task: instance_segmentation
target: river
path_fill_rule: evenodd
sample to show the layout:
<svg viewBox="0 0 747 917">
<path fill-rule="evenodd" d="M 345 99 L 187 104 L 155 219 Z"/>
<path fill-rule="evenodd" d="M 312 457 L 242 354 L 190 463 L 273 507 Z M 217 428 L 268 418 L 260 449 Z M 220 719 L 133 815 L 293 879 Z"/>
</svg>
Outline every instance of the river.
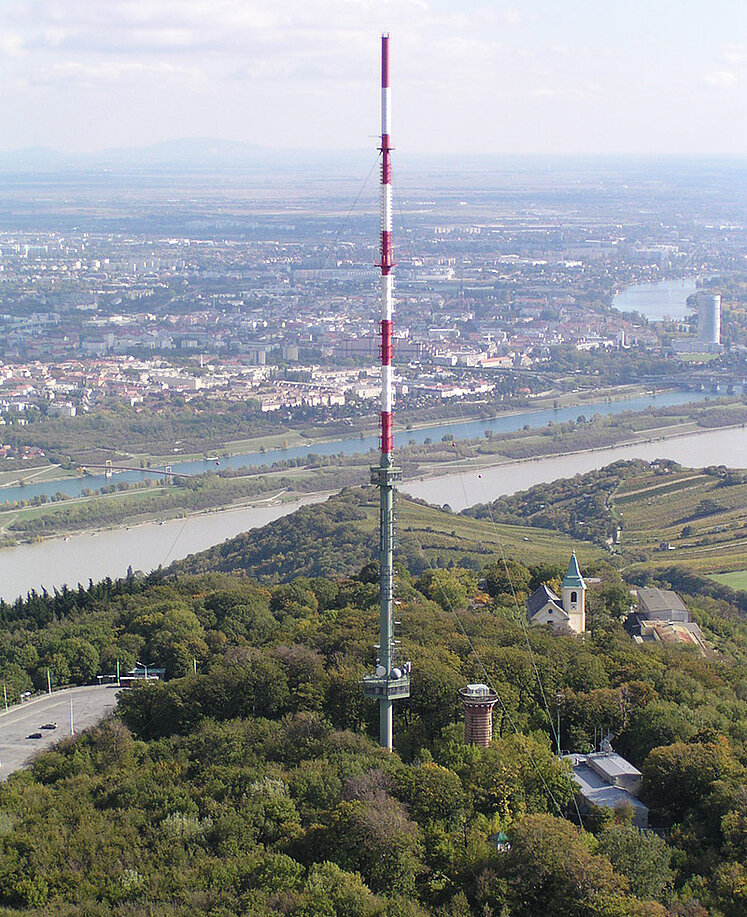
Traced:
<svg viewBox="0 0 747 917">
<path fill-rule="evenodd" d="M 623 459 L 670 459 L 691 467 L 703 467 L 714 464 L 725 464 L 731 468 L 747 469 L 747 433 L 742 428 L 729 428 L 671 438 L 652 442 L 600 449 L 581 453 L 518 462 L 421 481 L 405 482 L 401 489 L 409 494 L 440 506 L 446 503 L 455 511 L 525 489 L 540 483 L 572 477 Z"/>
<path fill-rule="evenodd" d="M 692 278 L 678 278 L 649 283 L 644 283 L 633 285 L 623 290 L 613 298 L 613 307 L 623 312 L 637 312 L 651 321 L 661 321 L 666 318 L 683 319 L 693 314 L 686 304 L 687 297 L 696 292 L 696 280 Z"/>
<path fill-rule="evenodd" d="M 71 586 L 108 577 L 116 578 L 125 576 L 129 567 L 147 572 L 172 561 L 203 550 L 250 529 L 260 527 L 297 509 L 301 506 L 326 499 L 326 495 L 313 495 L 296 501 L 284 503 L 268 501 L 264 504 L 205 513 L 159 523 L 146 523 L 95 533 L 83 533 L 64 538 L 52 538 L 40 543 L 26 544 L 0 550 L 0 596 L 7 601 L 27 592 L 31 588 L 51 590 L 66 583 Z"/>
<path fill-rule="evenodd" d="M 229 509 L 162 523 L 151 523 L 103 532 L 96 535 L 84 534 L 0 550 L 0 595 L 8 601 L 32 588 L 72 585 L 94 579 L 123 576 L 129 566 L 146 571 L 209 547 L 248 529 L 261 526 L 294 510 L 305 503 L 323 500 L 322 495 L 295 502 Z M 737 468 L 747 468 L 747 435 L 743 429 L 722 429 L 654 442 L 608 448 L 577 454 L 522 461 L 421 481 L 402 482 L 401 490 L 439 505 L 448 503 L 455 511 L 544 482 L 588 471 L 621 459 L 640 458 L 644 459 L 669 458 L 698 468 L 717 462 Z"/>
<path fill-rule="evenodd" d="M 699 392 L 681 392 L 677 391 L 651 395 L 640 395 L 612 401 L 593 402 L 586 405 L 508 413 L 491 419 L 439 424 L 410 431 L 400 431 L 395 436 L 395 446 L 402 446 L 411 441 L 420 444 L 429 439 L 437 441 L 449 433 L 457 439 L 480 439 L 489 429 L 496 433 L 515 432 L 527 425 L 537 428 L 546 426 L 549 422 L 560 423 L 576 419 L 581 413 L 586 416 L 618 414 L 627 411 L 644 411 L 648 406 L 663 407 L 705 400 L 708 396 Z M 220 468 L 263 467 L 279 461 L 306 457 L 310 454 L 327 455 L 365 453 L 372 449 L 378 450 L 378 436 L 359 436 L 277 450 L 241 454 L 219 459 L 181 462 L 171 461 L 172 471 L 187 474 L 200 474 Z M 9 486 L 0 488 L 0 500 L 11 505 L 13 501 L 28 500 L 41 495 L 51 497 L 59 492 L 72 497 L 80 496 L 84 489 L 96 490 L 113 483 L 138 481 L 152 476 L 145 471 L 117 472 L 110 481 L 103 475 L 92 475 L 39 484 L 27 483 L 23 486 Z"/>
</svg>

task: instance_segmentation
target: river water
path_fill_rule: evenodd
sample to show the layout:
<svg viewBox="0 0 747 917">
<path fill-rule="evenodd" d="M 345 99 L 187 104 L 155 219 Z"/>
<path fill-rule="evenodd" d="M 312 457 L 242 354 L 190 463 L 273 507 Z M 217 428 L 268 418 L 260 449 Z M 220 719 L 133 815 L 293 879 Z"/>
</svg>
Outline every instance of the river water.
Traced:
<svg viewBox="0 0 747 917">
<path fill-rule="evenodd" d="M 149 523 L 92 534 L 83 534 L 0 550 L 0 595 L 8 601 L 32 588 L 38 589 L 125 575 L 129 566 L 146 571 L 204 549 L 247 530 L 264 525 L 305 505 L 325 498 L 316 495 L 295 502 L 277 503 L 270 498 L 250 507 L 218 511 L 162 523 Z M 401 490 L 439 505 L 449 504 L 455 511 L 547 481 L 582 473 L 624 458 L 670 458 L 695 468 L 717 462 L 738 468 L 747 468 L 747 436 L 743 430 L 721 430 L 653 443 L 603 449 L 581 454 L 524 461 L 422 481 L 404 482 Z M 517 431 L 526 425 L 535 428 L 596 414 L 607 415 L 699 401 L 707 397 L 699 393 L 670 392 L 655 396 L 642 396 L 580 406 L 508 414 L 487 420 L 442 424 L 396 434 L 396 445 L 440 439 L 448 433 L 459 439 L 480 438 L 489 430 L 498 433 Z M 696 290 L 694 279 L 677 279 L 629 287 L 614 298 L 614 306 L 622 311 L 636 311 L 652 320 L 689 315 L 684 300 Z M 220 459 L 220 467 L 269 466 L 274 462 L 317 454 L 361 454 L 378 447 L 377 436 L 345 439 L 272 451 L 250 453 Z M 50 497 L 58 492 L 78 497 L 84 488 L 97 489 L 111 482 L 102 474 L 56 482 L 0 488 L 0 500 L 10 502 L 44 494 Z M 194 475 L 216 469 L 216 461 L 172 462 L 172 470 Z M 145 475 L 141 472 L 123 472 L 115 475 L 113 481 L 138 481 Z"/>
<path fill-rule="evenodd" d="M 147 572 L 174 560 L 205 549 L 248 530 L 260 527 L 297 509 L 301 506 L 326 499 L 326 495 L 314 495 L 294 502 L 257 505 L 212 512 L 159 523 L 147 523 L 93 534 L 85 533 L 0 550 L 0 597 L 9 601 L 33 588 L 50 590 L 65 583 L 72 587 L 108 576 L 115 578 L 125 576 L 129 567 Z"/>
<path fill-rule="evenodd" d="M 148 571 L 284 516 L 305 504 L 325 499 L 318 495 L 289 503 L 274 502 L 271 497 L 250 507 L 236 508 L 160 523 L 149 523 L 92 534 L 73 535 L 0 551 L 0 595 L 8 601 L 32 588 L 38 589 L 125 575 L 128 567 Z M 423 481 L 404 482 L 401 490 L 439 505 L 448 503 L 455 511 L 542 483 L 600 468 L 619 459 L 640 458 L 644 459 L 667 458 L 695 467 L 721 462 L 735 468 L 747 468 L 747 436 L 743 430 L 719 430 L 641 445 L 616 447 L 579 454 L 517 462 Z M 491 419 L 439 425 L 396 434 L 396 445 L 440 439 L 448 433 L 459 439 L 479 439 L 488 429 L 496 433 L 514 432 L 527 425 L 535 428 L 595 414 L 615 414 L 704 400 L 705 395 L 689 392 L 670 392 L 656 396 L 641 396 L 553 410 L 527 411 Z M 689 314 L 684 300 L 695 291 L 695 280 L 665 280 L 658 283 L 638 284 L 617 294 L 613 305 L 622 311 L 636 311 L 655 322 L 665 317 L 682 318 Z M 369 436 L 221 458 L 220 467 L 262 466 L 315 453 L 322 455 L 363 453 L 378 447 L 378 437 Z M 59 491 L 75 498 L 86 488 L 97 489 L 111 482 L 100 474 L 49 483 L 0 488 L 0 500 L 11 502 L 45 494 L 50 497 Z M 172 463 L 173 470 L 193 475 L 216 469 L 216 460 Z M 142 471 L 116 473 L 114 482 L 142 480 Z"/>
<path fill-rule="evenodd" d="M 249 529 L 263 525 L 293 511 L 305 503 L 323 500 L 323 495 L 295 502 L 273 505 L 270 499 L 266 505 L 220 511 L 159 524 L 152 523 L 102 532 L 96 535 L 84 534 L 0 550 L 0 595 L 9 601 L 31 588 L 71 585 L 110 576 L 124 576 L 128 566 L 146 571 L 204 549 Z M 675 439 L 602 449 L 578 454 L 522 461 L 423 481 L 405 481 L 401 486 L 402 491 L 440 505 L 448 503 L 455 511 L 545 482 L 585 472 L 621 459 L 639 458 L 644 459 L 669 458 L 694 468 L 721 462 L 735 468 L 747 468 L 747 433 L 742 429 L 725 429 L 683 436 Z"/>
<path fill-rule="evenodd" d="M 636 284 L 621 291 L 613 300 L 613 307 L 624 312 L 636 311 L 651 321 L 661 321 L 666 318 L 681 319 L 693 314 L 686 304 L 686 298 L 696 292 L 696 282 L 694 278 L 678 278 L 649 283 Z"/>
<path fill-rule="evenodd" d="M 402 446 L 411 441 L 420 444 L 429 439 L 437 442 L 447 433 L 458 439 L 480 439 L 488 429 L 496 433 L 515 432 L 527 425 L 531 427 L 545 427 L 549 422 L 560 423 L 576 419 L 581 413 L 586 416 L 618 414 L 627 411 L 641 411 L 650 406 L 663 407 L 700 401 L 709 396 L 698 392 L 666 392 L 658 395 L 643 395 L 607 402 L 595 402 L 587 405 L 528 411 L 504 415 L 491 419 L 449 424 L 444 423 L 411 431 L 403 431 L 395 434 L 395 446 Z M 172 471 L 187 474 L 200 474 L 220 468 L 260 467 L 269 466 L 274 462 L 306 457 L 310 454 L 327 455 L 364 453 L 378 449 L 378 436 L 349 438 L 271 451 L 247 453 L 219 459 L 171 463 Z M 110 481 L 102 474 L 39 484 L 27 483 L 23 486 L 0 487 L 0 505 L 41 495 L 50 497 L 59 492 L 72 497 L 80 496 L 84 489 L 98 489 L 111 483 L 140 481 L 145 477 L 153 477 L 146 472 L 133 471 L 116 473 Z"/>
<path fill-rule="evenodd" d="M 504 465 L 421 481 L 404 482 L 401 489 L 411 495 L 438 505 L 447 503 L 455 511 L 525 489 L 537 484 L 584 473 L 623 459 L 670 459 L 691 467 L 702 467 L 720 463 L 736 469 L 747 469 L 747 432 L 740 428 L 709 431 L 646 443 L 606 448 L 575 454 L 508 463 Z"/>
</svg>

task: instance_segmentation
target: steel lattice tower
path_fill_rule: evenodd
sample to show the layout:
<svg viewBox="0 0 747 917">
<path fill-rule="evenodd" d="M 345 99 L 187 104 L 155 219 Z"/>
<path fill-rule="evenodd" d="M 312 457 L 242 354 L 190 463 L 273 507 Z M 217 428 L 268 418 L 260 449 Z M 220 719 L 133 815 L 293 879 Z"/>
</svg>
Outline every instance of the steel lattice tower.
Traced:
<svg viewBox="0 0 747 917">
<path fill-rule="evenodd" d="M 392 256 L 392 208 L 389 55 L 389 35 L 383 34 L 381 41 L 381 230 L 379 267 L 381 271 L 381 379 L 382 383 L 380 464 L 371 469 L 371 482 L 379 487 L 380 495 L 380 638 L 375 675 L 364 676 L 364 694 L 378 699 L 380 715 L 380 744 L 387 749 L 392 749 L 392 709 L 394 699 L 408 697 L 410 693 L 410 662 L 396 663 L 396 642 L 394 638 L 393 555 L 395 524 L 394 513 L 395 485 L 402 471 L 395 467 L 393 458 L 392 397 L 393 310 L 392 287 L 394 262 Z"/>
</svg>

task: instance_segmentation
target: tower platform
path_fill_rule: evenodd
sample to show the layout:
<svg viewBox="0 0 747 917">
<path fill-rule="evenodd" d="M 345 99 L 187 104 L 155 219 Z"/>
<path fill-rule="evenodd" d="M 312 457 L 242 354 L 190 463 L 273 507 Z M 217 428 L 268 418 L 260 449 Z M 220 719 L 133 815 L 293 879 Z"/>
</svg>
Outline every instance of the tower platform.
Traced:
<svg viewBox="0 0 747 917">
<path fill-rule="evenodd" d="M 365 696 L 380 699 L 392 699 L 405 698 L 410 696 L 410 676 L 403 674 L 400 678 L 395 678 L 386 676 L 369 675 L 363 676 L 363 687 Z"/>
<path fill-rule="evenodd" d="M 371 483 L 378 486 L 391 486 L 402 478 L 402 469 L 396 466 L 392 465 L 390 466 L 374 466 L 370 467 Z"/>
</svg>

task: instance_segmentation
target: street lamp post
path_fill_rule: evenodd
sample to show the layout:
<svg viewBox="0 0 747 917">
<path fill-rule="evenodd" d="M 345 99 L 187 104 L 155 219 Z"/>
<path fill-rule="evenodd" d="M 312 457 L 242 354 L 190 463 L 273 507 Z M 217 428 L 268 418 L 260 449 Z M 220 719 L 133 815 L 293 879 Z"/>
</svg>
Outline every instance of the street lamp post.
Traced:
<svg viewBox="0 0 747 917">
<path fill-rule="evenodd" d="M 560 722 L 560 707 L 563 700 L 563 694 L 559 692 L 556 695 L 557 724 L 556 736 L 557 752 L 557 756 L 561 758 L 561 745 Z"/>
</svg>

